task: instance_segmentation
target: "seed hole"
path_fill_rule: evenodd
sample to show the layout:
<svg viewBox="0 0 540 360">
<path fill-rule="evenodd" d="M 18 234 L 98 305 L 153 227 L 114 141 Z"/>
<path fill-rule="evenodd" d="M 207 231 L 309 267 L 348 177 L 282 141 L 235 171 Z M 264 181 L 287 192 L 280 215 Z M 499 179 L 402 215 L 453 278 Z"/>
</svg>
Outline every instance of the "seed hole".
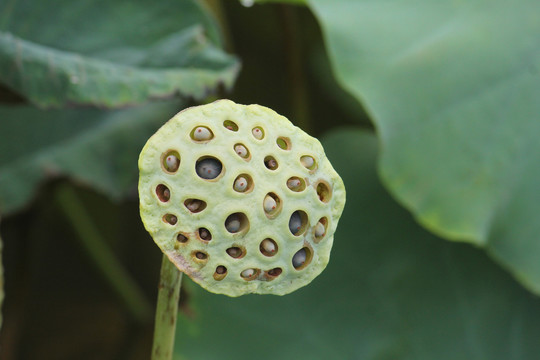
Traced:
<svg viewBox="0 0 540 360">
<path fill-rule="evenodd" d="M 268 280 L 272 280 L 274 279 L 282 273 L 282 269 L 280 268 L 275 268 L 268 270 L 265 274 Z"/>
<path fill-rule="evenodd" d="M 293 235 L 298 236 L 302 235 L 306 230 L 307 229 L 308 221 L 308 217 L 307 215 L 304 211 L 298 210 L 291 215 L 289 222 L 289 229 Z"/>
<path fill-rule="evenodd" d="M 278 247 L 276 243 L 273 239 L 267 238 L 260 243 L 260 247 L 259 247 L 262 254 L 268 257 L 274 256 L 277 252 L 278 251 Z"/>
<path fill-rule="evenodd" d="M 215 179 L 222 173 L 222 163 L 217 159 L 213 157 L 203 157 L 196 161 L 196 172 L 198 176 L 204 179 L 210 180 Z"/>
<path fill-rule="evenodd" d="M 300 158 L 300 162 L 301 162 L 303 166 L 310 170 L 312 170 L 316 169 L 317 165 L 313 157 L 308 155 L 305 155 Z"/>
<path fill-rule="evenodd" d="M 227 127 L 227 129 L 235 132 L 238 131 L 238 125 L 234 122 L 230 120 L 225 120 L 223 124 L 226 129 Z"/>
<path fill-rule="evenodd" d="M 212 239 L 212 235 L 209 230 L 203 227 L 202 227 L 197 230 L 198 235 L 199 239 L 200 239 L 204 241 L 209 241 Z"/>
<path fill-rule="evenodd" d="M 163 185 L 164 184 L 159 184 L 156 188 L 156 194 L 161 202 L 168 202 L 170 198 L 170 191 L 167 186 Z"/>
<path fill-rule="evenodd" d="M 185 234 L 181 233 L 178 233 L 177 236 L 177 242 L 182 243 L 186 243 L 188 242 L 188 238 Z"/>
<path fill-rule="evenodd" d="M 265 213 L 268 218 L 273 218 L 277 216 L 281 210 L 282 205 L 280 199 L 275 193 L 271 192 L 266 195 L 263 202 L 263 206 Z"/>
<path fill-rule="evenodd" d="M 292 262 L 293 266 L 296 270 L 300 270 L 303 269 L 311 262 L 312 258 L 312 252 L 308 247 L 304 247 L 295 253 L 292 259 Z"/>
<path fill-rule="evenodd" d="M 330 201 L 332 194 L 330 185 L 324 181 L 321 180 L 317 183 L 316 188 L 317 194 L 319 198 L 319 200 L 323 202 L 323 203 L 327 203 Z"/>
<path fill-rule="evenodd" d="M 259 140 L 263 139 L 264 137 L 264 130 L 260 127 L 256 127 L 252 129 L 252 133 L 255 138 Z"/>
<path fill-rule="evenodd" d="M 225 227 L 229 233 L 233 233 L 246 232 L 249 227 L 249 221 L 246 215 L 243 213 L 237 212 L 239 213 L 234 213 L 228 216 L 225 222 Z"/>
<path fill-rule="evenodd" d="M 274 157 L 270 156 L 266 156 L 264 159 L 264 163 L 267 168 L 271 170 L 276 170 L 278 167 L 278 163 Z"/>
<path fill-rule="evenodd" d="M 253 189 L 253 181 L 251 176 L 250 175 L 243 173 L 245 174 L 240 174 L 235 180 L 233 185 L 233 189 L 238 192 L 244 193 L 248 193 L 252 191 Z"/>
<path fill-rule="evenodd" d="M 227 254 L 233 258 L 241 258 L 246 254 L 245 249 L 242 248 L 237 246 L 233 246 L 235 247 L 231 247 L 226 250 Z"/>
<path fill-rule="evenodd" d="M 175 225 L 177 222 L 177 217 L 175 215 L 171 214 L 167 214 L 163 216 L 163 221 L 171 225 Z"/>
<path fill-rule="evenodd" d="M 301 191 L 305 190 L 306 186 L 305 180 L 301 178 L 297 177 L 292 177 L 287 180 L 287 187 L 291 190 L 295 192 L 301 192 Z"/>
<path fill-rule="evenodd" d="M 207 205 L 205 201 L 197 199 L 188 199 L 184 201 L 184 204 L 189 211 L 193 213 L 198 213 L 202 211 L 206 208 Z"/>
<path fill-rule="evenodd" d="M 315 243 L 319 243 L 326 234 L 327 229 L 328 225 L 328 220 L 325 216 L 319 220 L 319 221 L 315 226 L 313 230 L 314 237 L 314 241 Z"/>
<path fill-rule="evenodd" d="M 246 146 L 245 146 L 242 144 L 239 143 L 234 145 L 234 150 L 236 154 L 245 160 L 250 160 L 251 156 L 250 157 L 250 153 Z"/>
<path fill-rule="evenodd" d="M 174 150 L 170 150 L 164 153 L 163 153 L 161 161 L 162 167 L 165 172 L 170 173 L 174 173 L 178 170 L 180 163 L 180 156 L 178 152 Z"/>
<path fill-rule="evenodd" d="M 227 269 L 225 266 L 221 265 L 220 265 L 218 266 L 217 266 L 214 274 L 213 275 L 214 279 L 217 281 L 224 279 L 227 274 Z"/>
<path fill-rule="evenodd" d="M 291 142 L 289 138 L 285 137 L 281 137 L 277 138 L 276 142 L 279 148 L 285 150 L 290 150 L 291 148 Z"/>
<path fill-rule="evenodd" d="M 206 262 L 208 259 L 208 254 L 202 251 L 199 251 L 197 250 L 192 252 L 192 255 L 195 261 L 200 262 Z"/>
<path fill-rule="evenodd" d="M 214 136 L 213 132 L 207 127 L 205 126 L 200 126 L 196 127 L 191 131 L 190 136 L 193 140 L 199 142 L 203 142 L 211 140 Z"/>
<path fill-rule="evenodd" d="M 260 270 L 258 269 L 253 268 L 250 268 L 243 270 L 240 275 L 245 280 L 250 281 L 255 279 L 258 277 Z"/>
</svg>

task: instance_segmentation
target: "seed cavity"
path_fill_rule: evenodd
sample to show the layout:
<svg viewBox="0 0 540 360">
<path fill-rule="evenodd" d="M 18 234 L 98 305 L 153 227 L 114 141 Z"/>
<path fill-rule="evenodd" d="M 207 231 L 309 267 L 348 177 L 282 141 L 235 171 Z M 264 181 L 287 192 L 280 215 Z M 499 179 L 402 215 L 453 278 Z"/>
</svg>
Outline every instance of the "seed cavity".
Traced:
<svg viewBox="0 0 540 360">
<path fill-rule="evenodd" d="M 188 199 L 184 201 L 184 203 L 185 207 L 192 213 L 198 213 L 202 211 L 206 208 L 207 205 L 205 201 L 197 199 Z"/>
<path fill-rule="evenodd" d="M 255 138 L 259 140 L 263 139 L 264 137 L 264 130 L 260 127 L 256 127 L 252 129 L 252 133 Z"/>
<path fill-rule="evenodd" d="M 320 180 L 316 185 L 316 191 L 320 201 L 324 203 L 328 203 L 332 197 L 332 193 L 330 185 L 326 182 L 322 180 Z"/>
<path fill-rule="evenodd" d="M 249 160 L 250 158 L 250 154 L 247 148 L 242 144 L 235 144 L 234 146 L 234 150 L 237 154 L 237 155 L 246 160 Z"/>
<path fill-rule="evenodd" d="M 208 128 L 204 126 L 198 126 L 192 130 L 191 135 L 190 133 L 191 138 L 195 141 L 200 142 L 211 140 L 214 136 L 211 130 Z"/>
<path fill-rule="evenodd" d="M 259 248 L 262 254 L 268 257 L 274 256 L 277 253 L 278 247 L 276 243 L 273 239 L 267 238 L 260 243 L 260 244 Z"/>
<path fill-rule="evenodd" d="M 221 265 L 217 266 L 214 274 L 213 275 L 213 276 L 216 281 L 220 281 L 224 279 L 227 274 L 227 269 L 225 266 Z"/>
<path fill-rule="evenodd" d="M 210 241 L 212 238 L 212 236 L 210 232 L 207 228 L 202 227 L 200 228 L 199 228 L 197 232 L 200 239 L 204 241 Z"/>
<path fill-rule="evenodd" d="M 177 222 L 177 217 L 175 215 L 171 214 L 167 214 L 163 216 L 163 221 L 171 225 L 175 225 Z"/>
<path fill-rule="evenodd" d="M 310 263 L 312 258 L 312 254 L 311 250 L 307 247 L 304 247 L 295 253 L 292 259 L 292 263 L 293 267 L 297 270 L 300 270 L 304 268 Z"/>
<path fill-rule="evenodd" d="M 259 272 L 259 270 L 254 268 L 250 268 L 243 270 L 240 275 L 242 276 L 241 277 L 248 281 L 254 280 L 258 276 Z"/>
<path fill-rule="evenodd" d="M 289 229 L 292 234 L 296 236 L 299 236 L 303 234 L 306 230 L 308 222 L 308 218 L 306 213 L 305 212 L 301 210 L 296 210 L 291 216 L 289 222 Z"/>
<path fill-rule="evenodd" d="M 278 167 L 278 163 L 274 157 L 270 156 L 266 156 L 264 159 L 264 163 L 267 169 L 268 168 L 270 170 L 276 170 Z"/>
<path fill-rule="evenodd" d="M 236 233 L 243 232 L 247 231 L 249 227 L 249 221 L 246 215 L 243 213 L 237 212 L 239 213 L 234 213 L 228 216 L 225 222 L 225 227 L 229 233 Z"/>
<path fill-rule="evenodd" d="M 276 143 L 279 148 L 283 150 L 290 150 L 291 148 L 291 142 L 289 138 L 285 137 L 278 137 L 276 141 Z"/>
<path fill-rule="evenodd" d="M 230 120 L 225 120 L 223 124 L 224 127 L 229 130 L 234 132 L 238 131 L 238 125 L 234 122 Z"/>
<path fill-rule="evenodd" d="M 301 191 L 305 190 L 306 186 L 305 180 L 301 178 L 297 177 L 292 177 L 287 180 L 287 187 L 291 190 L 295 192 L 301 192 Z"/>
<path fill-rule="evenodd" d="M 305 167 L 310 170 L 314 170 L 316 167 L 316 163 L 313 157 L 308 155 L 305 155 L 300 158 L 300 160 L 301 164 Z"/>
<path fill-rule="evenodd" d="M 235 180 L 233 185 L 233 189 L 238 192 L 245 193 L 251 192 L 253 189 L 253 181 L 251 176 L 247 174 L 240 174 Z"/>
<path fill-rule="evenodd" d="M 174 173 L 178 170 L 180 163 L 180 156 L 178 152 L 174 150 L 169 150 L 162 155 L 162 159 L 161 162 L 163 170 L 168 173 Z"/>
<path fill-rule="evenodd" d="M 244 256 L 245 254 L 245 250 L 237 246 L 233 246 L 235 247 L 231 247 L 226 250 L 227 254 L 233 258 L 240 258 Z"/>
<path fill-rule="evenodd" d="M 156 188 L 156 194 L 161 202 L 168 202 L 170 198 L 170 191 L 167 186 L 163 185 L 164 184 L 159 184 Z"/>
<path fill-rule="evenodd" d="M 266 195 L 263 202 L 263 206 L 266 216 L 270 218 L 273 218 L 277 216 L 281 210 L 281 201 L 280 199 L 275 193 L 271 192 Z"/>
<path fill-rule="evenodd" d="M 221 161 L 213 157 L 201 157 L 196 163 L 196 172 L 198 176 L 204 179 L 210 180 L 215 179 L 221 174 L 223 169 Z"/>
</svg>

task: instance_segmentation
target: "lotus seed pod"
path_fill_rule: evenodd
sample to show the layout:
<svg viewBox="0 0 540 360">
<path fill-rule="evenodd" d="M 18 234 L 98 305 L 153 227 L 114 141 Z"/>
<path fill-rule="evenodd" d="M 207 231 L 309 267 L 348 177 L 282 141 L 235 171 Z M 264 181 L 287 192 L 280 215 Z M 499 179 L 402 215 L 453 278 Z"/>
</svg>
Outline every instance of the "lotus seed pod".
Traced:
<svg viewBox="0 0 540 360">
<path fill-rule="evenodd" d="M 144 225 L 160 248 L 177 267 L 206 289 L 212 292 L 235 296 L 251 293 L 284 295 L 310 283 L 327 265 L 337 225 L 345 203 L 345 189 L 342 181 L 329 162 L 319 141 L 311 137 L 272 110 L 258 105 L 239 105 L 227 100 L 221 100 L 211 104 L 190 108 L 178 113 L 149 139 L 139 157 L 140 178 L 139 182 L 140 212 Z"/>
</svg>

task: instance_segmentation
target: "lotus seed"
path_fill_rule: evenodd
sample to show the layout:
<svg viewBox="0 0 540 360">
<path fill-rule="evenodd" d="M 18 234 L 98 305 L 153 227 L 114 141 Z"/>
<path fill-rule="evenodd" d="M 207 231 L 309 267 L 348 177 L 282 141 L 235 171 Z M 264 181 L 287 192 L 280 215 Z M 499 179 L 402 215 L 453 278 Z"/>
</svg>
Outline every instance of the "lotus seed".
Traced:
<svg viewBox="0 0 540 360">
<path fill-rule="evenodd" d="M 235 182 L 234 185 L 234 189 L 239 192 L 243 192 L 247 189 L 248 183 L 247 179 L 243 177 L 238 177 Z"/>
<path fill-rule="evenodd" d="M 305 248 L 302 248 L 302 249 L 295 253 L 295 254 L 293 257 L 292 262 L 293 266 L 297 269 L 304 265 L 306 261 L 307 257 L 307 253 Z"/>
<path fill-rule="evenodd" d="M 271 276 L 277 276 L 281 274 L 282 273 L 282 269 L 280 268 L 275 268 L 270 270 L 269 269 L 268 274 Z"/>
<path fill-rule="evenodd" d="M 287 187 L 292 190 L 299 190 L 301 186 L 301 181 L 297 178 L 292 178 L 287 181 Z"/>
<path fill-rule="evenodd" d="M 177 237 L 177 241 L 182 243 L 186 243 L 188 240 L 188 239 L 185 235 L 181 234 L 178 234 Z"/>
<path fill-rule="evenodd" d="M 227 269 L 223 266 L 221 265 L 216 268 L 216 273 L 221 274 L 222 274 L 226 273 Z"/>
<path fill-rule="evenodd" d="M 234 214 L 228 217 L 226 221 L 225 226 L 228 231 L 232 233 L 236 233 L 240 230 L 241 224 L 240 218 L 238 215 Z"/>
<path fill-rule="evenodd" d="M 275 253 L 276 249 L 276 245 L 273 241 L 269 239 L 266 239 L 262 241 L 261 245 L 262 251 L 268 254 L 272 254 Z"/>
<path fill-rule="evenodd" d="M 187 204 L 186 207 L 192 212 L 197 212 L 197 210 L 201 207 L 202 203 L 202 201 L 198 200 L 193 200 Z"/>
<path fill-rule="evenodd" d="M 276 160 L 274 158 L 270 157 L 266 159 L 265 160 L 264 162 L 266 167 L 271 170 L 275 170 L 278 166 L 278 164 Z"/>
<path fill-rule="evenodd" d="M 196 127 L 193 133 L 193 138 L 198 141 L 202 141 L 209 140 L 213 137 L 213 135 L 209 129 L 205 127 Z"/>
<path fill-rule="evenodd" d="M 303 166 L 309 169 L 313 167 L 314 163 L 314 159 L 310 156 L 302 156 L 300 160 Z"/>
<path fill-rule="evenodd" d="M 226 251 L 231 257 L 236 258 L 240 257 L 242 254 L 242 250 L 240 248 L 236 247 L 233 247 L 226 250 Z"/>
<path fill-rule="evenodd" d="M 275 210 L 277 205 L 276 201 L 275 200 L 272 196 L 268 195 L 267 194 L 264 200 L 264 208 L 265 212 L 269 213 Z"/>
<path fill-rule="evenodd" d="M 199 231 L 199 237 L 203 240 L 210 241 L 212 237 L 210 232 L 205 228 L 200 228 Z"/>
<path fill-rule="evenodd" d="M 222 170 L 222 166 L 221 162 L 214 158 L 206 158 L 197 162 L 196 167 L 196 171 L 199 176 L 204 179 L 214 179 L 220 174 Z"/>
<path fill-rule="evenodd" d="M 295 211 L 291 216 L 289 222 L 289 229 L 293 235 L 295 235 L 300 231 L 302 224 L 302 219 L 300 214 L 299 211 Z"/>
<path fill-rule="evenodd" d="M 196 255 L 197 258 L 202 260 L 207 258 L 207 255 L 205 253 L 201 252 L 197 252 Z"/>
<path fill-rule="evenodd" d="M 172 225 L 175 225 L 177 222 L 177 218 L 176 216 L 171 214 L 167 214 L 166 216 L 165 214 L 164 220 L 168 223 Z"/>
<path fill-rule="evenodd" d="M 248 151 L 246 147 L 240 144 L 236 144 L 234 148 L 235 152 L 241 157 L 243 158 L 247 158 L 248 156 Z"/>
<path fill-rule="evenodd" d="M 257 139 L 259 139 L 259 140 L 263 138 L 263 133 L 261 129 L 257 127 L 252 130 L 252 132 L 253 136 Z"/>
<path fill-rule="evenodd" d="M 166 157 L 166 162 L 165 160 L 166 166 L 166 170 L 172 172 L 173 172 L 177 170 L 179 166 L 179 160 L 176 156 L 171 154 Z"/>
<path fill-rule="evenodd" d="M 323 224 L 320 222 L 319 221 L 315 227 L 314 234 L 315 232 L 315 237 L 321 237 L 323 236 L 325 232 L 325 228 Z"/>
<path fill-rule="evenodd" d="M 247 269 L 241 272 L 241 276 L 244 278 L 248 278 L 252 277 L 255 273 L 256 272 L 255 269 L 249 268 L 251 269 Z"/>
</svg>

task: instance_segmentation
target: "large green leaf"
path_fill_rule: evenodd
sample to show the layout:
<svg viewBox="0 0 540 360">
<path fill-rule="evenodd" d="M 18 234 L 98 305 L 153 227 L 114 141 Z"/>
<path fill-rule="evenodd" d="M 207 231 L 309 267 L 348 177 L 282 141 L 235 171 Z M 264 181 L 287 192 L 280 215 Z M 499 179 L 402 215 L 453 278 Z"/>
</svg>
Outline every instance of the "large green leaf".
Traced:
<svg viewBox="0 0 540 360">
<path fill-rule="evenodd" d="M 239 67 L 237 60 L 219 50 L 219 38 L 216 26 L 195 0 L 178 1 L 174 0 L 153 1 L 147 0 L 122 1 L 94 0 L 53 0 L 43 1 L 21 0 L 0 2 L 0 69 L 0 80 L 17 92 L 41 106 L 58 106 L 68 104 L 88 104 L 111 107 L 143 102 L 155 97 L 168 97 L 179 94 L 188 97 L 202 98 L 213 88 L 220 84 L 231 86 Z"/>
<path fill-rule="evenodd" d="M 152 104 L 121 110 L 107 111 L 95 109 L 65 110 L 40 110 L 28 106 L 0 107 L 0 132 L 2 139 L 0 143 L 0 211 L 5 214 L 18 210 L 30 200 L 37 190 L 38 185 L 44 178 L 62 175 L 69 176 L 117 199 L 132 191 L 135 195 L 138 176 L 137 158 L 139 153 L 147 139 L 167 120 L 179 110 L 178 104 L 169 102 Z"/>
<path fill-rule="evenodd" d="M 329 156 L 347 186 L 347 204 L 336 234 L 332 256 L 327 269 L 308 286 L 286 296 L 247 296 L 232 298 L 209 293 L 189 282 L 188 307 L 184 307 L 178 323 L 176 353 L 183 359 L 339 359 L 482 360 L 527 360 L 536 358 L 540 350 L 540 300 L 521 287 L 506 273 L 481 251 L 464 244 L 441 241 L 416 224 L 407 212 L 393 201 L 380 184 L 375 171 L 376 138 L 354 129 L 347 129 L 328 136 L 323 142 Z"/>
<path fill-rule="evenodd" d="M 536 219 L 540 208 L 540 193 L 536 190 L 540 179 L 540 100 L 540 20 L 540 2 L 533 0 L 509 0 L 437 1 L 419 0 L 374 2 L 370 1 L 339 1 L 309 0 L 321 24 L 337 76 L 342 85 L 365 104 L 376 124 L 381 143 L 380 173 L 387 187 L 414 215 L 423 225 L 447 239 L 471 242 L 484 247 L 530 289 L 540 294 L 540 222 Z"/>
</svg>

